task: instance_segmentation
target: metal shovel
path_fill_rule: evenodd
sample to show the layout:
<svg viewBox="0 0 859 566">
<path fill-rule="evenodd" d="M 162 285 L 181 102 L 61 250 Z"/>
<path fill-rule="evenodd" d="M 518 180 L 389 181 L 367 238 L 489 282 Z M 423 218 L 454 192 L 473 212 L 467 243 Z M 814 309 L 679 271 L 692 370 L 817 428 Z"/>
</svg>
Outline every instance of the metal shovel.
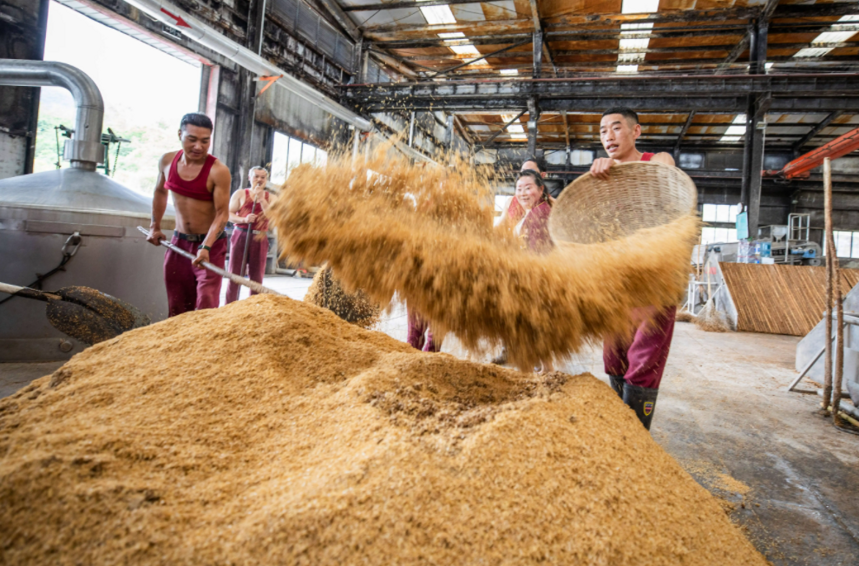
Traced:
<svg viewBox="0 0 859 566">
<path fill-rule="evenodd" d="M 19 297 L 47 301 L 46 314 L 51 325 L 73 338 L 90 345 L 111 339 L 128 330 L 148 325 L 150 321 L 149 317 L 130 304 L 92 288 L 80 286 L 65 287 L 54 292 L 49 293 L 29 288 L 0 283 L 0 292 L 11 294 Z"/>
<path fill-rule="evenodd" d="M 261 284 L 246 278 L 227 271 L 209 262 L 201 262 L 202 267 L 229 279 L 237 284 L 247 287 L 259 293 L 264 293 L 278 295 L 282 294 Z M 165 240 L 160 240 L 160 245 L 165 247 L 176 253 L 185 257 L 192 261 L 196 259 L 196 256 L 180 248 Z M 151 233 L 140 225 L 137 229 L 148 237 Z"/>
</svg>

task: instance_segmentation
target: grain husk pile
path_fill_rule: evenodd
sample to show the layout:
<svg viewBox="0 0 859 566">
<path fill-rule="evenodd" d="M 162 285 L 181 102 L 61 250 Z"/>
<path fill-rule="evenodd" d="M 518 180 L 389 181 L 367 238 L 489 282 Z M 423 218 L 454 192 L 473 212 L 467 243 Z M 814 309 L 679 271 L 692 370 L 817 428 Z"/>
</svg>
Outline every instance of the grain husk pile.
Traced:
<svg viewBox="0 0 859 566">
<path fill-rule="evenodd" d="M 315 306 L 272 295 L 258 295 L 222 308 L 188 313 L 87 348 L 53 374 L 0 401 L 0 562 L 7 564 L 528 564 L 532 563 L 638 565 L 761 565 L 767 564 L 720 509 L 719 504 L 665 453 L 609 388 L 591 376 L 537 375 L 417 351 L 383 334 L 360 329 Z"/>
<path fill-rule="evenodd" d="M 491 183 L 469 164 L 458 162 L 449 167 L 417 167 L 381 147 L 362 160 L 332 154 L 324 167 L 305 164 L 294 169 L 268 213 L 277 228 L 283 255 L 315 265 L 327 261 L 348 288 L 360 288 L 380 304 L 386 304 L 395 293 L 429 321 L 436 337 L 452 331 L 471 351 L 507 345 L 510 362 L 522 370 L 565 358 L 588 342 L 628 333 L 632 322 L 631 311 L 637 307 L 676 304 L 686 289 L 691 251 L 701 229 L 698 219 L 689 214 L 659 227 L 639 230 L 626 238 L 591 244 L 558 244 L 550 254 L 538 256 L 523 248 L 522 240 L 505 231 L 492 229 Z"/>
</svg>

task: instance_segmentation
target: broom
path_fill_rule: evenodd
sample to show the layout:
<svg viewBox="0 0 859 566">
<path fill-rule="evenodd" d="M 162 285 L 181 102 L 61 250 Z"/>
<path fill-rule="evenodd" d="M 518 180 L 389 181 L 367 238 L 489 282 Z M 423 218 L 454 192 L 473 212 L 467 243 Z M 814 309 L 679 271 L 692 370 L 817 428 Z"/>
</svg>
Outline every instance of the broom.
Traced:
<svg viewBox="0 0 859 566">
<path fill-rule="evenodd" d="M 705 269 L 707 272 L 707 281 L 708 299 L 704 306 L 695 318 L 694 323 L 701 329 L 708 332 L 725 332 L 730 329 L 725 319 L 724 314 L 717 310 L 715 304 L 714 295 L 711 291 L 711 285 L 709 265 L 709 258 Z"/>
</svg>

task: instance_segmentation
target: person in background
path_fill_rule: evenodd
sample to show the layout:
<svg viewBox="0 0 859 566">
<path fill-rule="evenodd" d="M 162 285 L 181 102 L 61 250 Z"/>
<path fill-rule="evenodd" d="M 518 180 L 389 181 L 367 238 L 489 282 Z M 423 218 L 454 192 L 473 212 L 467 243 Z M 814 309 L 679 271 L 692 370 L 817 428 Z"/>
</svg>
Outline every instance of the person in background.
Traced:
<svg viewBox="0 0 859 566">
<path fill-rule="evenodd" d="M 523 208 L 524 213 L 513 229 L 513 233 L 522 240 L 522 247 L 533 253 L 540 255 L 549 253 L 554 245 L 549 233 L 548 223 L 552 208 L 552 201 L 542 177 L 538 172 L 528 169 L 520 172 L 517 177 L 515 198 Z M 504 346 L 500 357 L 491 361 L 496 364 L 506 363 L 507 353 L 506 346 Z M 541 372 L 552 371 L 552 365 L 544 360 L 541 367 L 535 369 Z M 503 361 L 498 359 L 503 356 Z"/>
<path fill-rule="evenodd" d="M 507 209 L 503 213 L 499 225 L 504 225 L 515 226 L 524 216 L 526 212 L 515 196 L 511 200 Z M 531 156 L 523 162 L 519 172 L 530 170 L 537 172 L 544 180 L 546 176 L 546 169 L 543 161 L 534 156 Z"/>
<path fill-rule="evenodd" d="M 551 251 L 553 244 L 549 234 L 548 222 L 552 207 L 552 201 L 542 176 L 534 170 L 524 170 L 519 173 L 517 180 L 515 198 L 524 210 L 524 214 L 514 228 L 514 233 L 523 239 L 526 247 L 531 251 L 541 255 Z"/>
<path fill-rule="evenodd" d="M 428 322 L 416 311 L 412 308 L 408 306 L 407 311 L 408 315 L 407 319 L 408 323 L 407 338 L 407 342 L 416 349 L 426 352 L 439 352 L 441 345 L 435 342 L 432 331 Z"/>
<path fill-rule="evenodd" d="M 161 230 L 161 223 L 171 191 L 175 213 L 175 228 L 171 242 L 176 246 L 197 256 L 192 262 L 169 249 L 165 254 L 164 273 L 170 317 L 189 311 L 218 307 L 222 277 L 202 267 L 201 262 L 210 262 L 220 268 L 224 267 L 226 252 L 226 237 L 224 229 L 228 220 L 231 176 L 228 168 L 209 153 L 213 125 L 210 117 L 200 113 L 188 113 L 181 119 L 178 135 L 182 150 L 164 154 L 159 160 L 159 171 L 153 198 L 149 242 L 157 246 L 167 237 Z"/>
<path fill-rule="evenodd" d="M 268 220 L 266 213 L 270 205 L 270 194 L 266 190 L 268 172 L 265 168 L 257 166 L 250 169 L 248 177 L 251 188 L 237 190 L 231 198 L 229 206 L 229 219 L 235 226 L 230 243 L 230 258 L 229 267 L 231 273 L 241 275 L 245 265 L 247 266 L 247 277 L 262 284 L 269 244 L 267 236 Z M 240 286 L 236 283 L 229 280 L 226 296 L 226 304 L 234 302 L 239 298 Z M 247 238 L 251 238 L 248 249 L 246 265 L 242 264 Z M 253 289 L 251 295 L 258 294 Z"/>
<path fill-rule="evenodd" d="M 635 309 L 630 315 L 633 321 L 633 327 L 627 335 L 615 336 L 605 340 L 603 356 L 605 372 L 609 375 L 611 386 L 627 405 L 632 408 L 645 428 L 650 430 L 660 383 L 666 364 L 674 328 L 676 305 L 663 306 L 659 305 Z M 628 108 L 613 108 L 606 111 L 601 119 L 600 132 L 601 142 L 609 157 L 595 159 L 589 172 L 596 178 L 611 181 L 611 167 L 624 163 L 640 161 L 652 161 L 674 166 L 674 158 L 668 153 L 643 153 L 637 150 L 636 141 L 641 134 L 641 127 L 636 113 Z"/>
<path fill-rule="evenodd" d="M 515 194 L 507 208 L 503 213 L 498 225 L 511 230 L 517 226 L 525 216 L 527 211 L 520 203 Z M 539 174 L 541 180 L 546 178 L 546 171 L 543 161 L 534 156 L 530 156 L 522 165 L 520 169 L 520 173 L 526 171 L 533 171 Z M 490 361 L 497 365 L 504 365 L 507 361 L 507 355 L 506 346 L 502 345 L 500 353 Z M 549 198 L 549 202 L 553 204 L 553 199 Z"/>
</svg>

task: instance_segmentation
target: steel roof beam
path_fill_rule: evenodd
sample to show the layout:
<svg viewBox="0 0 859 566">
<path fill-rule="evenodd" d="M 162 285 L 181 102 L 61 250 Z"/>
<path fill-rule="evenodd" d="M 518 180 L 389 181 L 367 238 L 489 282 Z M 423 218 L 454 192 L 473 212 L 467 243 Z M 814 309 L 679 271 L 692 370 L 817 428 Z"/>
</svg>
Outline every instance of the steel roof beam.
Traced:
<svg viewBox="0 0 859 566">
<path fill-rule="evenodd" d="M 513 118 L 503 125 L 501 129 L 493 134 L 489 139 L 484 142 L 481 142 L 481 145 L 487 145 L 493 142 L 497 138 L 506 132 L 507 128 L 519 120 L 524 114 L 528 112 L 527 108 L 520 112 Z"/>
<path fill-rule="evenodd" d="M 746 96 L 703 97 L 665 96 L 649 98 L 631 98 L 598 96 L 569 99 L 541 99 L 541 110 L 551 112 L 561 111 L 594 113 L 601 112 L 610 106 L 622 104 L 638 112 L 661 113 L 684 113 L 694 111 L 698 113 L 716 114 L 743 113 L 747 110 Z M 398 109 L 423 111 L 442 110 L 459 113 L 479 113 L 483 111 L 516 111 L 527 102 L 523 99 L 509 99 L 461 98 L 457 99 L 433 99 L 397 100 L 370 102 L 361 106 L 368 111 L 382 111 Z M 859 112 L 859 100 L 848 96 L 815 97 L 792 99 L 773 99 L 769 112 L 821 112 L 843 110 L 853 113 Z"/>
<path fill-rule="evenodd" d="M 346 14 L 336 0 L 318 0 L 323 7 L 333 18 L 344 31 L 348 34 L 351 39 L 357 43 L 361 41 L 362 34 L 360 30 L 353 20 Z"/>
<path fill-rule="evenodd" d="M 507 81 L 503 80 L 473 82 L 469 81 L 426 82 L 415 84 L 384 83 L 371 85 L 344 85 L 343 90 L 357 101 L 382 99 L 430 97 L 440 99 L 452 97 L 470 97 L 491 99 L 500 97 L 569 97 L 599 95 L 614 98 L 627 96 L 631 97 L 673 95 L 702 96 L 753 94 L 771 92 L 777 95 L 809 96 L 844 95 L 854 97 L 859 88 L 859 73 L 843 74 L 809 73 L 789 75 L 720 75 L 640 77 L 635 75 L 594 78 L 593 77 Z"/>
<path fill-rule="evenodd" d="M 829 115 L 816 125 L 795 144 L 791 148 L 795 154 L 799 154 L 803 147 L 819 134 L 822 130 L 829 126 L 834 120 L 841 116 L 844 112 L 839 110 L 831 113 Z M 846 124 L 843 127 L 851 127 L 854 125 Z"/>
</svg>

